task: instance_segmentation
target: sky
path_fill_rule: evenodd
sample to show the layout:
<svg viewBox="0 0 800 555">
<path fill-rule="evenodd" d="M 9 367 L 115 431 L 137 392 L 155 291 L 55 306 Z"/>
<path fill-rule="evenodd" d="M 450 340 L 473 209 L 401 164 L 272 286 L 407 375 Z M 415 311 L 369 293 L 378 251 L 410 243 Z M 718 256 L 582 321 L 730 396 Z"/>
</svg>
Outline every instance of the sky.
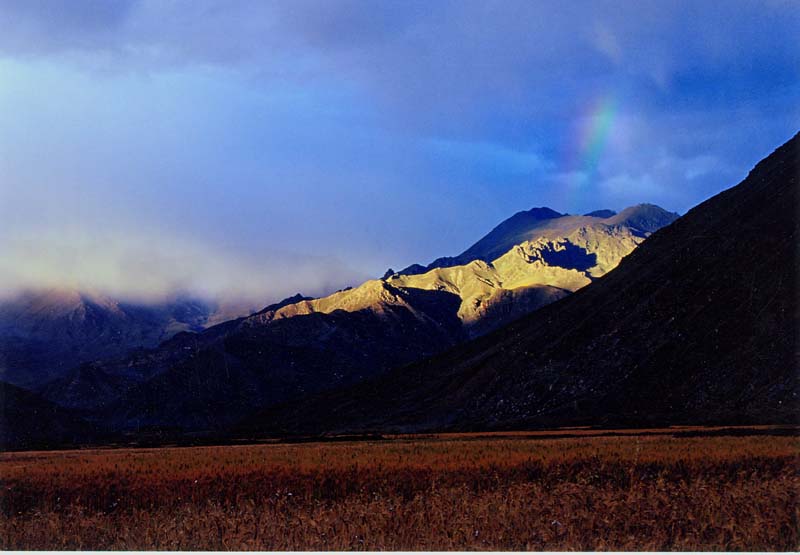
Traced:
<svg viewBox="0 0 800 555">
<path fill-rule="evenodd" d="M 0 277 L 0 294 L 25 288 L 64 286 L 96 289 L 128 298 L 154 298 L 180 290 L 214 297 L 247 299 L 262 304 L 293 294 L 320 295 L 411 264 L 461 252 L 506 217 L 539 205 L 572 214 L 649 202 L 680 213 L 742 180 L 753 165 L 800 130 L 800 3 L 793 1 L 645 1 L 386 0 L 248 1 L 226 0 L 0 0 Z"/>
</svg>

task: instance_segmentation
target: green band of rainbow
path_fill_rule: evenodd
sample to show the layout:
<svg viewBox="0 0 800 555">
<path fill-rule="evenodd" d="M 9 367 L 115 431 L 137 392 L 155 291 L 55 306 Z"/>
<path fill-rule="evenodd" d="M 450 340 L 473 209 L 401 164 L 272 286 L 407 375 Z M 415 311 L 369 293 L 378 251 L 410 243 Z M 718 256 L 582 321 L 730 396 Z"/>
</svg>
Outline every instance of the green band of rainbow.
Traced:
<svg viewBox="0 0 800 555">
<path fill-rule="evenodd" d="M 566 205 L 571 209 L 581 194 L 594 183 L 599 163 L 607 145 L 616 113 L 616 104 L 612 96 L 606 95 L 597 100 L 590 109 L 576 141 L 575 155 L 571 157 L 573 162 L 567 165 L 567 170 L 571 172 L 574 177 L 568 183 Z"/>
</svg>

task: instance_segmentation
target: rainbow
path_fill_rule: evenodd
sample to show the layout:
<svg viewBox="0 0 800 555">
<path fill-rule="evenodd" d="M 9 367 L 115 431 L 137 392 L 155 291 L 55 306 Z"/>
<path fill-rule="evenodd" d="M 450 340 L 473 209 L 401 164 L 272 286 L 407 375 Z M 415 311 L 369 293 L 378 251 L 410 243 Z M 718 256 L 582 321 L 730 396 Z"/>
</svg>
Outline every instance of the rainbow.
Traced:
<svg viewBox="0 0 800 555">
<path fill-rule="evenodd" d="M 582 124 L 577 134 L 577 139 L 572 142 L 573 146 L 564 166 L 569 176 L 566 188 L 567 198 L 564 205 L 570 209 L 574 208 L 575 201 L 588 187 L 594 183 L 599 163 L 608 141 L 616 114 L 616 102 L 611 95 L 602 96 L 592 104 L 585 117 L 580 120 Z"/>
</svg>

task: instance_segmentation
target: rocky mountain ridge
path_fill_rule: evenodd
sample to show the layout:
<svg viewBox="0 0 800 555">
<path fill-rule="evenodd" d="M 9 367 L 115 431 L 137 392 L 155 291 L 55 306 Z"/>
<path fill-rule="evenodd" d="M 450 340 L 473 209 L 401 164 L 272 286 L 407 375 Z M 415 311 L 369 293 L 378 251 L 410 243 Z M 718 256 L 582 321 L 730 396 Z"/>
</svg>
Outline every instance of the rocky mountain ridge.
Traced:
<svg viewBox="0 0 800 555">
<path fill-rule="evenodd" d="M 604 226 L 609 228 L 618 227 L 631 228 L 632 232 L 643 237 L 672 222 L 679 216 L 652 204 L 641 204 L 629 207 L 619 213 L 605 209 L 588 213 L 583 216 L 563 214 L 546 207 L 536 208 L 519 212 L 502 222 L 469 248 L 457 256 L 439 258 L 426 266 L 414 264 L 398 273 L 405 275 L 424 273 L 431 269 L 467 264 L 475 259 L 490 262 L 503 255 L 515 246 L 525 242 L 545 238 L 554 239 L 565 236 L 584 226 L 589 227 Z"/>
<path fill-rule="evenodd" d="M 545 225 L 537 218 L 537 230 L 523 236 L 529 238 L 489 262 L 476 259 L 462 265 L 433 269 L 423 274 L 393 275 L 383 280 L 372 280 L 319 299 L 291 298 L 254 314 L 195 333 L 180 333 L 157 348 L 142 350 L 127 357 L 78 367 L 68 376 L 43 390 L 45 397 L 64 406 L 92 411 L 103 421 L 119 429 L 166 426 L 196 430 L 219 429 L 258 408 L 358 382 L 441 351 L 489 331 L 560 298 L 596 279 L 642 242 L 648 231 L 604 218 L 552 216 Z M 635 206 L 631 213 L 646 219 L 640 212 L 652 209 Z M 677 217 L 658 209 L 666 223 Z M 518 223 L 501 227 L 523 233 Z"/>
<path fill-rule="evenodd" d="M 612 269 L 653 231 L 674 221 L 678 216 L 651 205 L 638 205 L 610 217 L 578 216 L 565 216 L 547 208 L 535 208 L 511 217 L 462 254 L 443 263 L 424 272 L 395 273 L 319 299 L 306 300 L 285 306 L 276 311 L 260 313 L 249 318 L 253 324 L 264 325 L 273 320 L 320 312 L 371 310 L 377 314 L 383 313 L 387 305 L 403 306 L 415 312 L 396 291 L 413 290 L 446 291 L 459 297 L 460 303 L 457 316 L 466 328 L 477 330 L 472 335 L 484 333 L 584 286 Z M 490 258 L 508 245 L 510 241 L 519 241 L 495 258 Z M 468 260 L 463 264 L 450 264 L 458 260 Z M 495 316 L 489 321 L 485 320 L 488 314 Z"/>
</svg>

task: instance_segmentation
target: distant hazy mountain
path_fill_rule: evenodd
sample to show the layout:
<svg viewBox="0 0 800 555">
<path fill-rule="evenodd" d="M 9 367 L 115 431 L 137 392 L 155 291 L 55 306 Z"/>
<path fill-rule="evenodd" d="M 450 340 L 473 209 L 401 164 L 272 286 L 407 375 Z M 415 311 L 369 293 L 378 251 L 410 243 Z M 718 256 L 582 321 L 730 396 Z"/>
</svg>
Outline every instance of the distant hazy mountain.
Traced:
<svg viewBox="0 0 800 555">
<path fill-rule="evenodd" d="M 757 165 L 742 183 L 706 201 L 668 227 L 659 231 L 599 281 L 500 330 L 437 356 L 357 386 L 265 412 L 245 426 L 246 433 L 270 431 L 311 432 L 331 431 L 529 428 L 576 425 L 727 424 L 797 422 L 800 406 L 800 313 L 798 309 L 798 245 L 800 241 L 800 138 L 799 134 Z M 657 213 L 622 213 L 614 217 L 642 225 L 659 220 Z"/>
<path fill-rule="evenodd" d="M 214 304 L 188 297 L 177 297 L 167 302 L 150 304 L 122 302 L 96 292 L 61 289 L 50 289 L 24 292 L 0 302 L 0 379 L 19 385 L 34 387 L 57 377 L 80 363 L 119 356 L 136 347 L 154 347 L 164 340 L 182 331 L 200 331 L 216 318 L 218 308 Z"/>
<path fill-rule="evenodd" d="M 328 389 L 352 384 L 438 352 L 495 328 L 562 297 L 596 279 L 615 266 L 656 227 L 652 220 L 668 223 L 678 217 L 656 207 L 641 204 L 611 218 L 563 216 L 549 209 L 537 209 L 516 215 L 499 226 L 460 257 L 467 263 L 432 269 L 423 274 L 397 274 L 350 288 L 319 299 L 291 298 L 246 317 L 214 326 L 201 333 L 180 333 L 156 349 L 142 350 L 117 360 L 82 365 L 43 390 L 46 397 L 65 406 L 93 410 L 100 420 L 123 430 L 167 425 L 190 430 L 218 429 L 259 408 Z"/>
</svg>

